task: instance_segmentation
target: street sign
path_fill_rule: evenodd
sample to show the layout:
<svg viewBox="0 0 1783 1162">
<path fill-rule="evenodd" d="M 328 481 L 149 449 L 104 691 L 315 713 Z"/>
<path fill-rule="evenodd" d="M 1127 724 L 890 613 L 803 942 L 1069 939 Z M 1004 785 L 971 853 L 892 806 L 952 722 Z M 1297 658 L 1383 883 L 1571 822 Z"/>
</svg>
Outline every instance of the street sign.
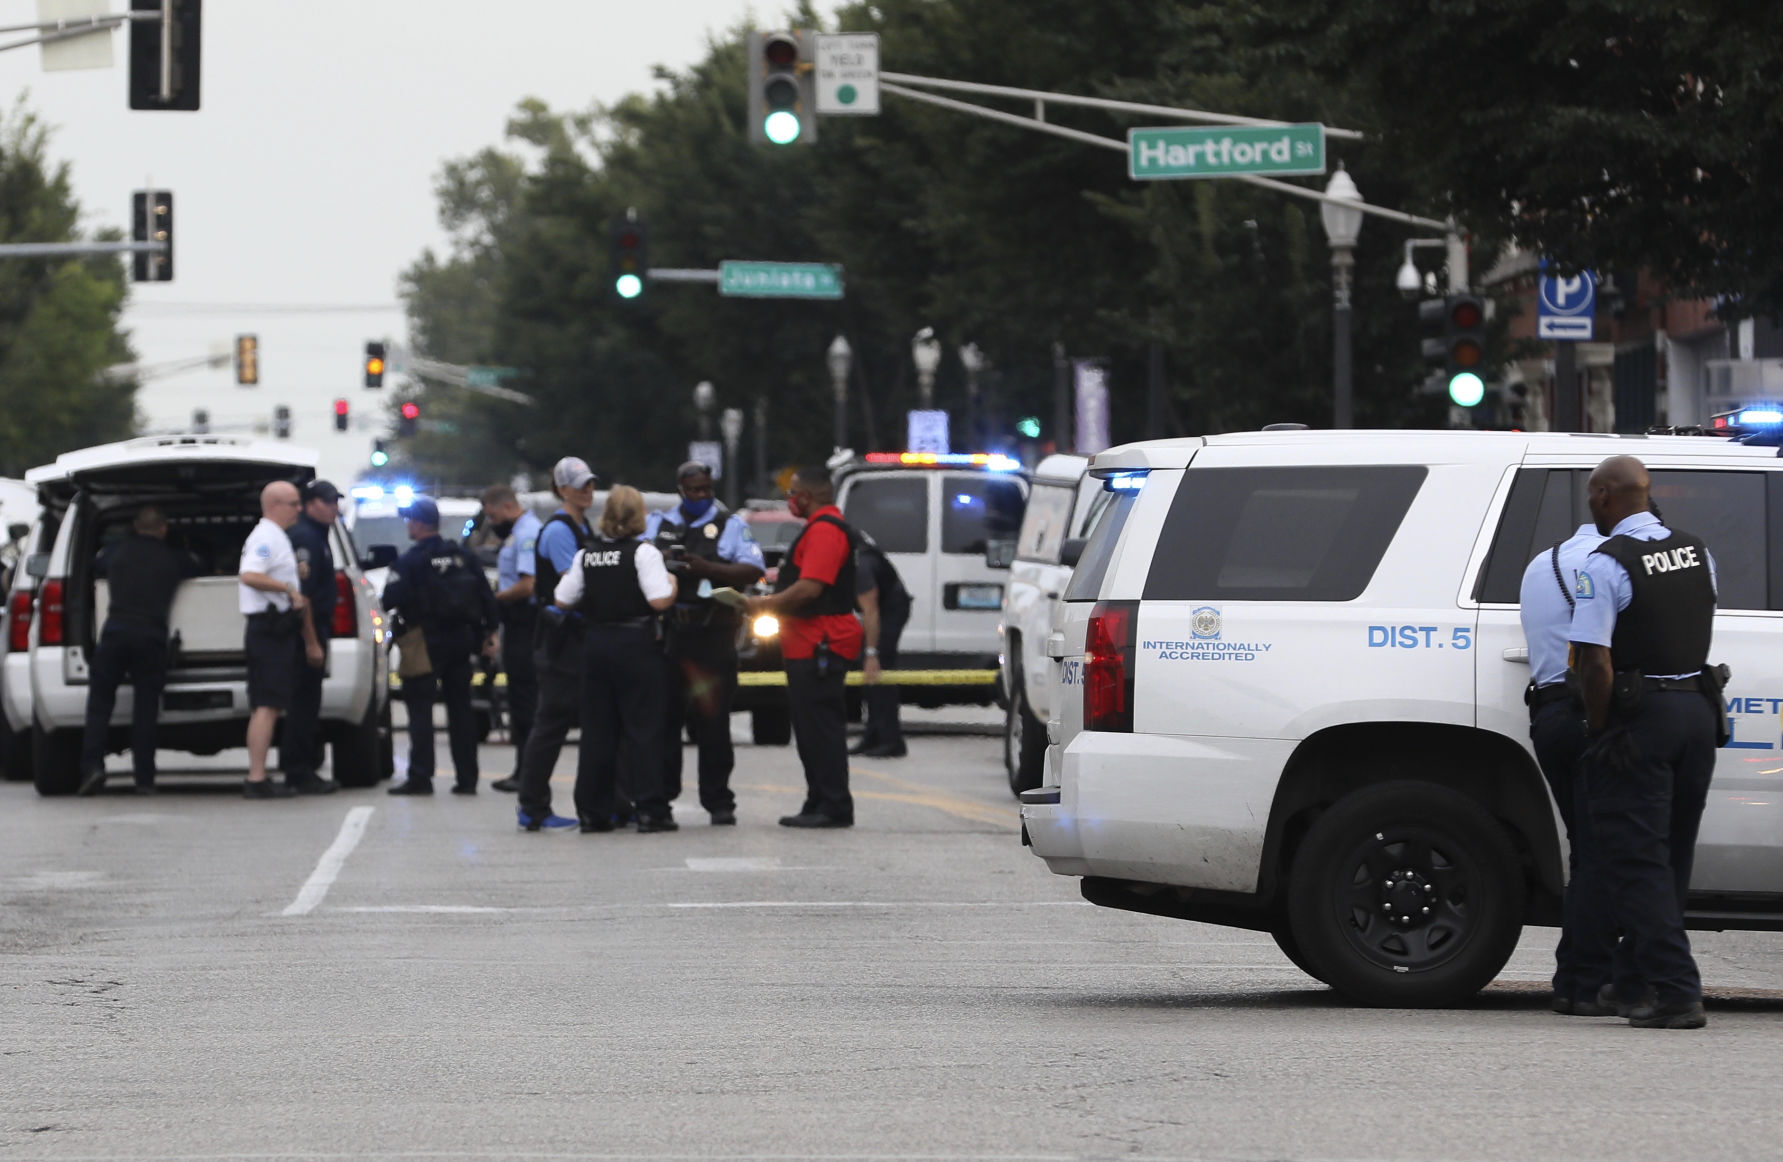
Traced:
<svg viewBox="0 0 1783 1162">
<path fill-rule="evenodd" d="M 480 366 L 473 365 L 466 369 L 465 382 L 468 387 L 497 387 L 502 378 L 520 374 L 520 369 L 510 367 Z"/>
<path fill-rule="evenodd" d="M 939 409 L 912 409 L 907 414 L 907 436 L 905 450 L 915 452 L 949 453 L 949 416 L 947 411 Z"/>
<path fill-rule="evenodd" d="M 1591 272 L 1585 271 L 1566 276 L 1548 274 L 1545 268 L 1538 281 L 1538 339 L 1590 340 L 1594 337 L 1595 292 L 1597 280 Z"/>
<path fill-rule="evenodd" d="M 723 445 L 716 441 L 690 441 L 688 448 L 688 459 L 706 464 L 711 470 L 713 480 L 723 479 Z"/>
<path fill-rule="evenodd" d="M 816 50 L 816 110 L 821 115 L 877 115 L 880 111 L 878 34 L 818 35 Z"/>
<path fill-rule="evenodd" d="M 1133 128 L 1128 131 L 1129 175 L 1135 180 L 1214 178 L 1248 175 L 1292 175 L 1323 174 L 1326 169 L 1324 126 L 1315 123 L 1273 127 L 1155 128 Z"/>
<path fill-rule="evenodd" d="M 739 297 L 837 300 L 843 297 L 842 268 L 836 264 L 723 261 L 719 268 L 719 293 L 724 296 Z"/>
</svg>

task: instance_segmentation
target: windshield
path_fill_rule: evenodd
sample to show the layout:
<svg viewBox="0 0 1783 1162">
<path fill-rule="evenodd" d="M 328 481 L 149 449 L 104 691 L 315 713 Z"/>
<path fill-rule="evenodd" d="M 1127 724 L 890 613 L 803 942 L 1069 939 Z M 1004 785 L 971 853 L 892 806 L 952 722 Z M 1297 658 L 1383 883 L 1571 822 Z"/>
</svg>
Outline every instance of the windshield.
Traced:
<svg viewBox="0 0 1783 1162">
<path fill-rule="evenodd" d="M 790 520 L 749 522 L 749 530 L 753 538 L 764 551 L 785 551 L 796 538 L 803 527 L 803 522 Z"/>
<path fill-rule="evenodd" d="M 401 549 L 406 547 L 410 542 L 406 520 L 398 516 L 361 517 L 355 523 L 352 530 L 354 542 L 362 549 L 381 544 L 391 545 Z"/>
</svg>

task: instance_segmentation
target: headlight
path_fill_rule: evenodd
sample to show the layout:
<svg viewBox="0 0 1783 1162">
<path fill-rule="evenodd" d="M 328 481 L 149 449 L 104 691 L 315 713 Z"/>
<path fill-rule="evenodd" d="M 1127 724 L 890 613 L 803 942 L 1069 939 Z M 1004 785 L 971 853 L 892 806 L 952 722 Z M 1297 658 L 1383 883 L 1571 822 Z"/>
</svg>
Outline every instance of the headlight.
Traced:
<svg viewBox="0 0 1783 1162">
<path fill-rule="evenodd" d="M 752 625 L 752 634 L 757 638 L 771 638 L 777 635 L 779 628 L 779 622 L 777 618 L 771 615 L 761 615 L 756 618 Z"/>
</svg>

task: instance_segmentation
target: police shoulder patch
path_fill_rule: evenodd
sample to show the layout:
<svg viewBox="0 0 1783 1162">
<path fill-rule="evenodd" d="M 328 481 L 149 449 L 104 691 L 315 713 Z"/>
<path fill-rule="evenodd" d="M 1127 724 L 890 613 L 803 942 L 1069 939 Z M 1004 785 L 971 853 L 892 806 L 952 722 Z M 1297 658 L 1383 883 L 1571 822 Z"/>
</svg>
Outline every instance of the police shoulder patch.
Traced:
<svg viewBox="0 0 1783 1162">
<path fill-rule="evenodd" d="M 1581 600 L 1588 600 L 1594 598 L 1595 594 L 1594 582 L 1590 573 L 1581 569 L 1576 572 L 1575 596 Z"/>
</svg>

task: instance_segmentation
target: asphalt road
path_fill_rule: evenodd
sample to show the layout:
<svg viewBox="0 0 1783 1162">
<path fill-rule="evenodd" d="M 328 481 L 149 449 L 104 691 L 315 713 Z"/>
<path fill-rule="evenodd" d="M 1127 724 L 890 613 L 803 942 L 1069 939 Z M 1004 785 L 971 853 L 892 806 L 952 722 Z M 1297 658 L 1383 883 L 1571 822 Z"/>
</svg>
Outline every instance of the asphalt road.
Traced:
<svg viewBox="0 0 1783 1162">
<path fill-rule="evenodd" d="M 796 834 L 774 824 L 803 794 L 791 748 L 739 748 L 740 827 L 717 830 L 685 799 L 678 834 L 518 834 L 510 796 L 400 800 L 375 791 L 265 804 L 241 801 L 234 780 L 169 777 L 160 797 L 39 800 L 27 783 L 0 788 L 0 1158 L 733 1158 L 1656 1159 L 1772 1157 L 1783 1137 L 1783 935 L 1705 935 L 1697 941 L 1712 1000 L 1707 1031 L 1656 1032 L 1547 1014 L 1542 990 L 1553 932 L 1533 929 L 1499 983 L 1463 1012 L 1352 1009 L 1292 967 L 1263 935 L 1094 909 L 1023 849 L 992 737 L 940 733 L 914 739 L 911 756 L 856 767 L 857 828 Z M 486 770 L 506 774 L 512 752 L 486 747 Z"/>
</svg>

